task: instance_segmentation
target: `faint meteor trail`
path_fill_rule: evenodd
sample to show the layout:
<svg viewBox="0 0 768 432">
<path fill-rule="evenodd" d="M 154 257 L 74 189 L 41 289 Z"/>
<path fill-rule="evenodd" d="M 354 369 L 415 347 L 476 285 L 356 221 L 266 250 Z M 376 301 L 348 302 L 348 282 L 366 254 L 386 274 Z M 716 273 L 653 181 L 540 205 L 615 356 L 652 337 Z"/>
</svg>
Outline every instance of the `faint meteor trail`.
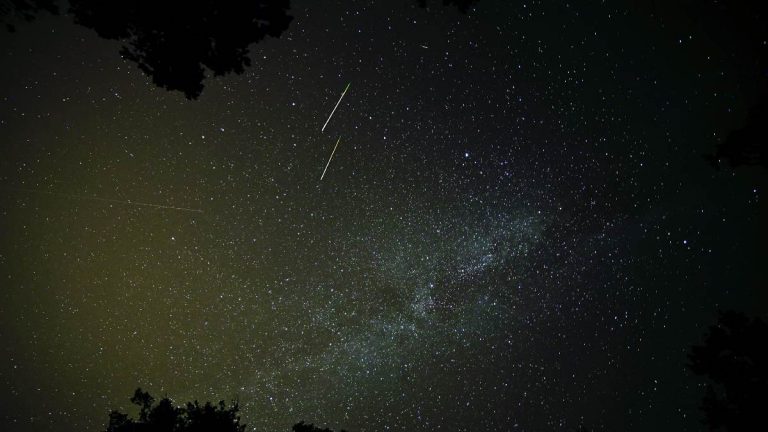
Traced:
<svg viewBox="0 0 768 432">
<path fill-rule="evenodd" d="M 337 103 L 333 109 L 327 120 L 323 126 L 321 130 L 322 133 L 329 122 L 331 118 L 335 112 L 341 101 L 351 84 L 351 83 L 352 82 L 348 83 L 346 87 L 342 93 Z"/>
<path fill-rule="evenodd" d="M 34 193 L 45 194 L 63 197 L 86 200 L 91 200 L 129 205 L 143 206 L 156 208 L 167 209 L 191 212 L 203 213 L 201 209 L 196 209 L 163 205 L 127 200 L 121 200 L 97 197 L 63 193 L 28 189 L 23 188 L 7 187 L 3 186 L 2 188 L 5 189 L 25 192 Z"/>
<path fill-rule="evenodd" d="M 321 176 L 320 180 L 321 182 L 327 170 L 335 152 L 338 146 L 341 137 L 339 137 L 335 145 L 327 163 L 323 172 Z"/>
</svg>

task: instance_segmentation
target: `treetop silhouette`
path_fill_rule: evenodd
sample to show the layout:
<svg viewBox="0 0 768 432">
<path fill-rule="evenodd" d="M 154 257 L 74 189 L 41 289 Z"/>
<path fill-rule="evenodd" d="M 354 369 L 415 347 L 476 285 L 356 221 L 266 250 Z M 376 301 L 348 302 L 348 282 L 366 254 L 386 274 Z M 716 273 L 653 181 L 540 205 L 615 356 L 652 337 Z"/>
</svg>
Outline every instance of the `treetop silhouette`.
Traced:
<svg viewBox="0 0 768 432">
<path fill-rule="evenodd" d="M 287 29 L 292 17 L 287 14 L 290 4 L 290 0 L 261 0 L 245 2 L 221 2 L 214 0 L 185 1 L 175 0 L 160 1 L 140 0 L 103 1 L 99 0 L 69 0 L 68 12 L 76 23 L 95 31 L 100 37 L 123 42 L 120 54 L 126 59 L 136 63 L 141 70 L 151 77 L 155 84 L 168 90 L 183 92 L 188 99 L 195 99 L 201 94 L 207 69 L 217 76 L 232 73 L 242 73 L 251 63 L 248 46 L 269 36 L 278 37 Z M 20 19 L 30 21 L 43 10 L 57 15 L 59 11 L 56 0 L 10 0 L 9 4 L 0 3 L 0 21 L 5 21 L 8 31 L 15 31 L 14 22 Z"/>
<path fill-rule="evenodd" d="M 453 5 L 457 7 L 461 12 L 466 13 L 471 5 L 479 1 L 480 0 L 443 0 L 443 5 Z M 427 7 L 427 0 L 418 0 L 419 6 L 423 7 Z"/>
<path fill-rule="evenodd" d="M 721 160 L 726 161 L 730 167 L 735 168 L 741 166 L 760 166 L 768 169 L 768 95 L 761 96 L 761 101 L 750 109 L 745 123 L 742 128 L 731 131 L 725 140 L 717 144 L 714 154 L 705 156 L 714 167 L 719 169 Z"/>
<path fill-rule="evenodd" d="M 106 2 L 99 0 L 70 0 L 70 11 L 76 23 L 95 30 L 100 37 L 125 42 L 120 52 L 123 57 L 138 64 L 139 68 L 151 77 L 155 84 L 166 89 L 182 91 L 189 99 L 197 98 L 203 89 L 204 67 L 218 76 L 233 72 L 239 74 L 252 63 L 248 57 L 248 46 L 261 40 L 268 36 L 277 37 L 286 29 L 293 18 L 286 13 L 290 6 L 288 0 L 280 0 L 241 2 L 221 2 L 213 0 L 204 0 L 192 2 L 139 0 L 115 2 Z"/>
<path fill-rule="evenodd" d="M 138 387 L 129 401 L 140 408 L 138 420 L 134 420 L 124 413 L 114 410 L 110 413 L 106 432 L 244 432 L 247 425 L 240 423 L 239 406 L 237 400 L 229 407 L 222 401 L 215 405 L 207 401 L 203 406 L 197 401 L 189 402 L 184 406 L 176 406 L 167 396 L 156 403 L 155 398 Z M 293 432 L 334 432 L 327 428 L 322 429 L 312 424 L 308 424 L 302 421 L 292 426 Z"/>
<path fill-rule="evenodd" d="M 751 319 L 741 313 L 733 312 L 725 312 L 720 314 L 718 323 L 710 328 L 703 345 L 693 346 L 688 356 L 690 361 L 688 366 L 695 374 L 707 377 L 712 382 L 708 385 L 702 404 L 710 430 L 738 431 L 755 430 L 755 426 L 761 424 L 765 427 L 765 409 L 768 405 L 768 325 L 759 318 Z"/>
<path fill-rule="evenodd" d="M 134 421 L 126 414 L 116 411 L 112 411 L 109 416 L 109 421 L 106 432 L 244 432 L 246 424 L 240 424 L 239 405 L 235 401 L 230 408 L 221 400 L 216 406 L 207 401 L 203 406 L 196 401 L 187 403 L 185 407 L 176 407 L 168 397 L 161 399 L 156 405 L 154 397 L 138 388 L 130 400 L 134 404 L 140 406 L 139 419 Z"/>
<path fill-rule="evenodd" d="M 306 424 L 303 420 L 293 426 L 292 429 L 293 432 L 334 432 L 333 430 L 326 428 L 321 429 L 313 424 Z M 347 432 L 343 429 L 341 429 L 340 432 Z"/>
<path fill-rule="evenodd" d="M 0 2 L 0 22 L 4 23 L 8 32 L 15 32 L 17 26 L 13 23 L 19 19 L 26 21 L 32 21 L 40 12 L 45 11 L 52 14 L 58 14 L 59 11 L 56 0 L 9 0 Z"/>
<path fill-rule="evenodd" d="M 158 86 L 171 91 L 182 91 L 188 99 L 198 99 L 203 89 L 207 70 L 218 76 L 232 73 L 241 74 L 251 63 L 248 53 L 250 44 L 259 42 L 268 36 L 279 37 L 288 27 L 293 18 L 286 13 L 290 8 L 290 0 L 259 0 L 247 2 L 222 2 L 214 0 L 184 1 L 123 0 L 106 2 L 101 0 L 69 0 L 69 13 L 76 23 L 93 30 L 102 38 L 121 41 L 120 54 L 126 59 L 135 63 Z M 43 10 L 56 15 L 60 12 L 56 0 L 12 0 L 0 4 L 0 21 L 5 21 L 8 31 L 15 31 L 14 21 L 20 19 L 30 21 Z M 445 5 L 452 4 L 465 13 L 476 0 L 442 0 Z M 427 0 L 416 0 L 424 8 Z"/>
</svg>

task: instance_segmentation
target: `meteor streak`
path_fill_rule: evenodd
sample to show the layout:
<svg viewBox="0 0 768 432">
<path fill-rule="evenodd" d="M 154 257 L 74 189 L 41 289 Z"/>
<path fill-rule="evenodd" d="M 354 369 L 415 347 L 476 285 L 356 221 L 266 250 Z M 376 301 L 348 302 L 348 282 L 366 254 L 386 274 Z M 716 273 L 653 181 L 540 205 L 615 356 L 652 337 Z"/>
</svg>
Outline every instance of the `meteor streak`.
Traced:
<svg viewBox="0 0 768 432">
<path fill-rule="evenodd" d="M 196 209 L 162 205 L 129 200 L 121 200 L 97 197 L 88 196 L 55 192 L 9 187 L 2 187 L 3 189 L 7 189 L 25 192 L 44 194 L 76 199 L 89 200 L 130 205 L 143 206 L 156 208 L 176 210 L 182 211 L 202 213 L 202 210 Z"/>
<path fill-rule="evenodd" d="M 320 132 L 324 131 L 324 130 L 331 118 L 335 112 L 341 101 L 351 84 L 351 83 L 352 82 L 348 83 L 346 87 L 342 93 L 337 103 L 333 109 L 327 120 L 323 126 Z"/>
<path fill-rule="evenodd" d="M 327 163 L 323 172 L 320 179 L 322 181 L 323 178 L 327 170 L 329 165 L 338 146 L 341 137 L 339 137 L 335 146 L 334 147 L 332 152 Z"/>
</svg>

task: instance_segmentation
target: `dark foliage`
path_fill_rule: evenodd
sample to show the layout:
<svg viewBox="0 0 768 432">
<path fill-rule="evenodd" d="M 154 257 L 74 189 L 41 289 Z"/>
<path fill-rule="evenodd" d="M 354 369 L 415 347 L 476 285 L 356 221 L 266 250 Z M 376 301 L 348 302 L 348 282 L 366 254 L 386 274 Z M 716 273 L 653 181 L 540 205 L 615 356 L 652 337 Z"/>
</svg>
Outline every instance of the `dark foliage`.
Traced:
<svg viewBox="0 0 768 432">
<path fill-rule="evenodd" d="M 172 91 L 182 91 L 188 99 L 196 99 L 201 94 L 207 69 L 216 76 L 232 73 L 242 73 L 251 63 L 248 54 L 248 46 L 269 36 L 278 38 L 288 27 L 293 18 L 286 13 L 290 8 L 290 0 L 257 0 L 246 2 L 225 2 L 213 0 L 188 1 L 172 0 L 162 1 L 138 0 L 105 1 L 101 0 L 69 0 L 69 13 L 76 23 L 94 30 L 100 37 L 123 42 L 120 54 L 126 59 L 136 63 L 141 70 L 151 77 L 155 84 Z M 11 32 L 15 30 L 13 23 L 15 16 L 30 21 L 42 10 L 58 14 L 57 0 L 0 0 L 0 18 Z M 442 0 L 445 5 L 453 5 L 465 13 L 476 0 Z M 426 7 L 426 0 L 417 0 L 421 6 Z"/>
<path fill-rule="evenodd" d="M 153 397 L 139 388 L 135 392 L 130 402 L 140 407 L 139 420 L 133 420 L 126 414 L 116 411 L 112 411 L 109 416 L 109 421 L 106 432 L 244 432 L 246 425 L 239 423 L 240 418 L 237 414 L 240 409 L 236 401 L 229 409 L 222 400 L 216 406 L 207 401 L 205 405 L 200 405 L 197 401 L 187 403 L 185 407 L 176 407 L 168 397 L 161 399 L 156 405 Z"/>
<path fill-rule="evenodd" d="M 750 109 L 745 125 L 740 129 L 732 131 L 725 140 L 717 145 L 715 154 L 705 156 L 717 169 L 720 165 L 720 161 L 726 161 L 730 167 L 734 168 L 740 166 L 761 166 L 768 169 L 768 96 L 764 96 L 759 103 Z"/>
<path fill-rule="evenodd" d="M 295 432 L 333 432 L 333 430 L 326 428 L 322 429 L 312 424 L 307 424 L 302 421 L 294 425 L 291 429 Z M 347 432 L 343 428 L 340 432 Z"/>
<path fill-rule="evenodd" d="M 110 2 L 99 0 L 70 0 L 71 11 L 76 23 L 92 29 L 103 38 L 120 40 L 124 42 L 120 53 L 127 59 L 137 63 L 140 69 L 152 77 L 154 83 L 169 90 L 180 90 L 190 99 L 198 98 L 203 88 L 204 67 L 212 71 L 215 76 L 233 72 L 242 73 L 251 63 L 248 57 L 248 45 L 261 41 L 267 36 L 277 37 L 287 28 L 292 18 L 287 13 L 290 0 L 266 0 L 246 2 L 222 2 L 214 0 L 204 0 L 191 2 L 175 0 L 163 1 L 141 0 Z"/>
<path fill-rule="evenodd" d="M 737 73 L 744 94 L 750 98 L 756 94 L 755 101 L 742 128 L 731 132 L 716 148 L 714 154 L 705 156 L 717 169 L 723 161 L 732 167 L 747 166 L 761 166 L 768 169 L 768 80 L 768 24 L 768 1 L 760 0 L 727 1 L 709 0 L 687 0 L 691 13 L 698 17 L 709 36 L 728 53 Z"/>
<path fill-rule="evenodd" d="M 45 11 L 52 14 L 58 14 L 59 10 L 56 4 L 56 0 L 0 0 L 0 22 L 4 23 L 8 31 L 15 32 L 16 28 L 14 21 L 21 19 L 25 21 L 32 21 L 40 12 Z"/>
<path fill-rule="evenodd" d="M 69 13 L 76 23 L 93 30 L 101 37 L 124 42 L 119 54 L 136 63 L 159 87 L 181 91 L 190 99 L 197 98 L 202 91 L 206 68 L 216 76 L 232 73 L 241 73 L 252 63 L 248 56 L 248 46 L 269 36 L 278 37 L 287 29 L 292 17 L 287 14 L 291 0 L 257 0 L 246 2 L 222 2 L 214 0 L 185 1 L 175 0 L 158 1 L 144 0 L 104 1 L 100 0 L 69 0 Z M 58 14 L 57 0 L 6 0 L 0 4 L 0 18 L 11 32 L 15 30 L 13 23 L 18 17 L 30 22 L 41 10 Z"/>
<path fill-rule="evenodd" d="M 707 392 L 703 400 L 702 408 L 706 415 L 706 422 L 712 431 L 739 431 L 754 430 L 755 425 L 765 424 L 765 410 L 768 406 L 768 325 L 760 319 L 750 319 L 743 314 L 734 312 L 726 312 L 721 314 L 717 325 L 711 327 L 703 345 L 692 347 L 689 357 L 690 361 L 689 368 L 696 374 L 707 377 L 712 383 L 707 386 Z"/>
<path fill-rule="evenodd" d="M 457 7 L 461 12 L 466 13 L 471 5 L 475 3 L 480 0 L 443 0 L 443 5 L 452 5 Z M 427 0 L 418 0 L 419 6 L 423 7 L 427 7 Z"/>
</svg>

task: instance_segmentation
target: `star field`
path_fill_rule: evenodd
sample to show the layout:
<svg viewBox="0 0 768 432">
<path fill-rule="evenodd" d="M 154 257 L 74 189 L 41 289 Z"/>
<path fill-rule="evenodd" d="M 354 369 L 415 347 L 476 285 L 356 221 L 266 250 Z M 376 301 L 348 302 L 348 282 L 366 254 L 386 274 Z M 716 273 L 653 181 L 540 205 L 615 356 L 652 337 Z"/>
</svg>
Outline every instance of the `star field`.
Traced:
<svg viewBox="0 0 768 432">
<path fill-rule="evenodd" d="M 198 101 L 158 88 L 132 64 L 119 59 L 118 43 L 106 41 L 64 17 L 42 17 L 0 37 L 0 286 L 0 419 L 10 430 L 101 430 L 111 409 L 125 409 L 135 387 L 179 401 L 239 398 L 244 422 L 257 430 L 287 430 L 299 420 L 350 431 L 501 430 L 699 430 L 699 386 L 685 367 L 685 354 L 721 307 L 764 312 L 761 261 L 764 174 L 714 170 L 700 157 L 742 120 L 748 106 L 726 52 L 692 25 L 676 25 L 629 2 L 582 4 L 482 0 L 465 15 L 434 2 L 425 10 L 410 2 L 294 2 L 288 31 L 251 47 L 252 66 L 244 74 L 210 78 Z M 203 210 L 195 213 L 52 195 L 45 192 L 137 201 Z M 319 131 L 347 82 L 353 83 L 324 132 Z M 319 178 L 338 136 L 342 140 L 322 182 Z"/>
</svg>

